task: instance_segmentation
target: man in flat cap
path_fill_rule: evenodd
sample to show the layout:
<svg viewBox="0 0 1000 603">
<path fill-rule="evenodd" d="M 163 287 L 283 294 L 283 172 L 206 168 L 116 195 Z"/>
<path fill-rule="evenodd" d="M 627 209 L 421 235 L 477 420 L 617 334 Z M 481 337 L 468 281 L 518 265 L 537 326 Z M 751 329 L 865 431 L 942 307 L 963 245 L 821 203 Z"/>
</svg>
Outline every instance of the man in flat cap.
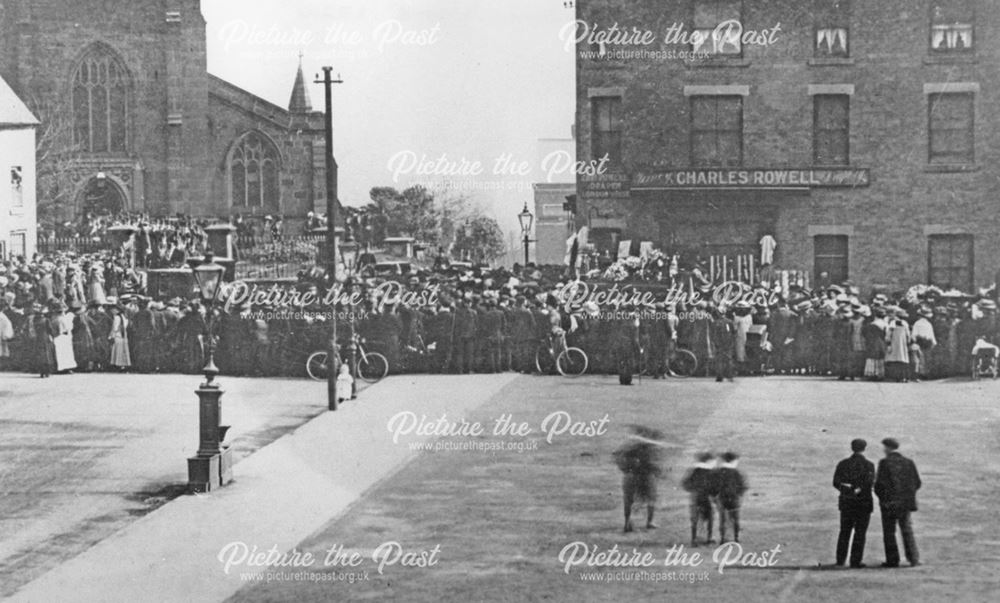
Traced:
<svg viewBox="0 0 1000 603">
<path fill-rule="evenodd" d="M 867 445 L 864 439 L 854 439 L 851 443 L 852 455 L 838 463 L 833 479 L 833 487 L 839 491 L 838 507 L 840 512 L 840 528 L 836 552 L 836 566 L 843 566 L 848 556 L 848 549 L 850 544 L 850 567 L 855 568 L 865 567 L 862 562 L 867 531 L 873 509 L 872 487 L 875 477 L 875 466 L 863 455 Z M 853 543 L 850 541 L 853 532 Z"/>
<path fill-rule="evenodd" d="M 886 559 L 882 567 L 899 567 L 900 560 L 895 533 L 898 523 L 902 536 L 905 555 L 911 566 L 919 565 L 919 554 L 914 538 L 910 514 L 917 510 L 916 493 L 921 486 L 921 481 L 915 463 L 898 452 L 899 444 L 895 438 L 887 438 L 882 441 L 886 456 L 880 461 L 873 490 L 879 499 Z"/>
</svg>

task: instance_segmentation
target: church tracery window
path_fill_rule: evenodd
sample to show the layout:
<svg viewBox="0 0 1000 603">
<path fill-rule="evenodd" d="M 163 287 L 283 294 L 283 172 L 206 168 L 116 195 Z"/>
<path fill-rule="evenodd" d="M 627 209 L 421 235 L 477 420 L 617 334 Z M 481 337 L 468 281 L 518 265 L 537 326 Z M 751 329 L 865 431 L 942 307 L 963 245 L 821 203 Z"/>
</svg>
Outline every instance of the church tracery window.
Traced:
<svg viewBox="0 0 1000 603">
<path fill-rule="evenodd" d="M 280 159 L 278 151 L 274 144 L 264 136 L 256 132 L 249 132 L 241 137 L 235 144 L 231 152 L 228 166 L 231 185 L 231 203 L 233 207 L 261 208 L 268 212 L 278 212 L 280 195 L 279 182 Z"/>
<path fill-rule="evenodd" d="M 114 152 L 126 152 L 129 146 L 130 120 L 130 75 L 123 62 L 108 48 L 98 45 L 89 51 L 79 63 L 72 79 L 72 97 L 74 133 L 74 141 L 85 152 L 99 153 Z"/>
</svg>

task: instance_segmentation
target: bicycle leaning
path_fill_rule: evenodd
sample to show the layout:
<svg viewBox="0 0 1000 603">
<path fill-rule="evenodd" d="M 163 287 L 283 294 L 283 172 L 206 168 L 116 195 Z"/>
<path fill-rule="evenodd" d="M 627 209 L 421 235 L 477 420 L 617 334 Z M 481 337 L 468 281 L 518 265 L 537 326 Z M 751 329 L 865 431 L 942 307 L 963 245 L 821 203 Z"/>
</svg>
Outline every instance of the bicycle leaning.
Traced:
<svg viewBox="0 0 1000 603">
<path fill-rule="evenodd" d="M 535 364 L 538 371 L 543 374 L 551 374 L 555 369 L 561 376 L 576 377 L 584 374 L 588 368 L 589 360 L 585 352 L 579 348 L 567 345 L 565 332 L 556 332 L 538 344 L 535 355 Z"/>
<path fill-rule="evenodd" d="M 684 348 L 674 348 L 668 352 L 664 375 L 677 378 L 685 378 L 694 375 L 699 365 L 697 357 L 692 351 Z M 639 353 L 639 375 L 652 376 L 651 370 L 649 366 L 648 355 L 648 349 L 644 348 L 640 348 Z"/>
<path fill-rule="evenodd" d="M 352 373 L 366 383 L 375 383 L 381 380 L 388 374 L 389 368 L 388 361 L 385 356 L 380 353 L 367 351 L 364 346 L 365 340 L 355 334 L 353 341 L 356 351 L 352 359 L 354 363 Z M 307 375 L 314 380 L 321 381 L 327 380 L 330 374 L 329 357 L 327 350 L 321 350 L 312 353 L 307 359 L 306 364 Z M 340 362 L 332 369 L 339 370 Z"/>
</svg>

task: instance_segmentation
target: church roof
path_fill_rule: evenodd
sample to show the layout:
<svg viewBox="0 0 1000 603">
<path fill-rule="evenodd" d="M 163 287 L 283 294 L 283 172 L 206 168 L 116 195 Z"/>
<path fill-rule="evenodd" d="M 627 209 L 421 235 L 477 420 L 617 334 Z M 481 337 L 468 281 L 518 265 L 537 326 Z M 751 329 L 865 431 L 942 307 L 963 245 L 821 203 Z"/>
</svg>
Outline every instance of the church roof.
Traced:
<svg viewBox="0 0 1000 603">
<path fill-rule="evenodd" d="M 289 104 L 288 110 L 293 113 L 304 113 L 312 111 L 311 103 L 306 86 L 300 56 L 300 61 Z"/>
<path fill-rule="evenodd" d="M 38 120 L 10 87 L 4 79 L 0 76 L 0 127 L 9 126 L 34 126 L 39 124 Z"/>
</svg>

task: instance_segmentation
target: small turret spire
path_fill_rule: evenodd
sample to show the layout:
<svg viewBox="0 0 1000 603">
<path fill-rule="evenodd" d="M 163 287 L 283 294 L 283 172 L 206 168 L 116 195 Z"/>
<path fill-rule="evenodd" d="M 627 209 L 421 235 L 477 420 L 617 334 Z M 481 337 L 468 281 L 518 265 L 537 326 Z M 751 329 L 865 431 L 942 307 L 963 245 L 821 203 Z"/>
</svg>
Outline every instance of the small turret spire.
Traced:
<svg viewBox="0 0 1000 603">
<path fill-rule="evenodd" d="M 302 64 L 303 53 L 299 51 L 299 63 L 297 73 L 288 107 L 290 112 L 295 113 L 307 113 L 312 111 L 312 105 L 306 87 Z"/>
</svg>

